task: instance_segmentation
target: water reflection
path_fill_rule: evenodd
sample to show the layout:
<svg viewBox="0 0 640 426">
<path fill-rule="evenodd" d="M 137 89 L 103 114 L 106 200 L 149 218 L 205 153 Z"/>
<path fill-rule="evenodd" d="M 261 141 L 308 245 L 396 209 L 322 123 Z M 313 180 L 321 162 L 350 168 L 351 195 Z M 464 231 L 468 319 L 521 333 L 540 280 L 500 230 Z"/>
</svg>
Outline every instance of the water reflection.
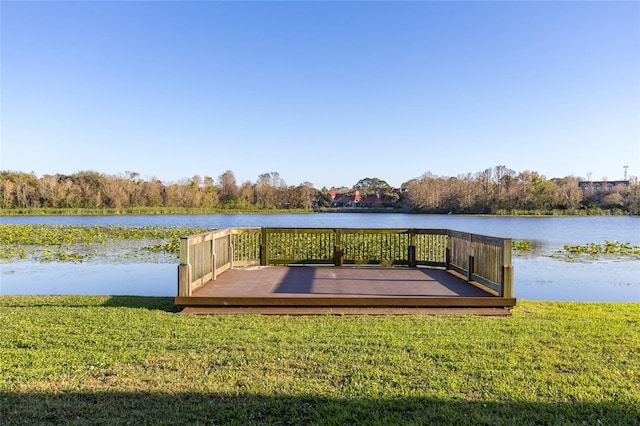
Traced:
<svg viewBox="0 0 640 426">
<path fill-rule="evenodd" d="M 640 261 L 614 261 L 598 260 L 590 262 L 568 262 L 547 257 L 515 257 L 513 261 L 515 276 L 514 294 L 517 298 L 529 300 L 625 302 L 640 302 L 640 280 L 638 272 Z"/>
</svg>

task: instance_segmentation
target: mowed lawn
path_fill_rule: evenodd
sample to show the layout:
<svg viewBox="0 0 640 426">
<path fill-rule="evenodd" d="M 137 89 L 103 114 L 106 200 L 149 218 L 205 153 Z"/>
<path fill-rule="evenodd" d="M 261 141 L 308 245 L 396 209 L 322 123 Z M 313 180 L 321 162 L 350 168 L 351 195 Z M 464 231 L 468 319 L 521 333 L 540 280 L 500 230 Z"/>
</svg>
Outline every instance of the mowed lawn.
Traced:
<svg viewBox="0 0 640 426">
<path fill-rule="evenodd" d="M 510 318 L 462 316 L 304 316 L 300 317 L 239 315 L 195 316 L 175 314 L 171 298 L 44 296 L 0 297 L 0 424 L 334 424 L 442 424 L 461 425 L 540 424 L 613 425 L 640 424 L 640 303 L 554 303 L 519 301 Z"/>
</svg>

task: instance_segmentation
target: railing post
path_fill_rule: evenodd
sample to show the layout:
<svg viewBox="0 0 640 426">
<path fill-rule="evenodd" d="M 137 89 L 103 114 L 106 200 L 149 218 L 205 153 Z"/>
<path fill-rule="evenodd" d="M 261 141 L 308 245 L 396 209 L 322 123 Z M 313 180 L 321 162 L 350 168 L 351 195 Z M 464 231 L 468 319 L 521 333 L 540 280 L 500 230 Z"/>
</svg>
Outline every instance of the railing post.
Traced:
<svg viewBox="0 0 640 426">
<path fill-rule="evenodd" d="M 344 253 L 342 243 L 342 229 L 335 229 L 335 234 L 334 257 L 334 266 L 343 266 L 344 257 Z"/>
<path fill-rule="evenodd" d="M 184 237 L 180 238 L 180 263 L 178 267 L 178 296 L 187 297 L 191 296 L 191 271 L 190 256 L 189 239 Z"/>
<path fill-rule="evenodd" d="M 445 258 L 445 270 L 450 270 L 451 268 L 451 251 L 450 247 L 451 241 L 451 230 L 447 229 L 446 232 L 446 237 Z"/>
<path fill-rule="evenodd" d="M 468 258 L 468 262 L 467 281 L 472 281 L 473 276 L 475 268 L 474 266 L 473 245 L 473 234 L 469 233 Z"/>
<path fill-rule="evenodd" d="M 267 228 L 261 228 L 261 232 L 260 255 L 260 265 L 265 266 L 268 264 L 268 245 Z"/>
<path fill-rule="evenodd" d="M 409 267 L 415 267 L 417 266 L 416 257 L 416 234 L 415 229 L 410 229 L 409 232 L 409 240 L 408 255 L 408 259 Z"/>
<path fill-rule="evenodd" d="M 513 298 L 513 283 L 514 271 L 513 266 L 502 266 L 502 280 L 503 282 L 501 286 L 501 292 L 500 296 L 506 298 Z"/>
<path fill-rule="evenodd" d="M 501 272 L 501 297 L 509 298 L 513 298 L 513 291 L 514 271 L 513 267 L 511 263 L 512 249 L 512 239 L 504 239 L 502 247 L 502 257 L 501 261 L 502 265 Z"/>
</svg>

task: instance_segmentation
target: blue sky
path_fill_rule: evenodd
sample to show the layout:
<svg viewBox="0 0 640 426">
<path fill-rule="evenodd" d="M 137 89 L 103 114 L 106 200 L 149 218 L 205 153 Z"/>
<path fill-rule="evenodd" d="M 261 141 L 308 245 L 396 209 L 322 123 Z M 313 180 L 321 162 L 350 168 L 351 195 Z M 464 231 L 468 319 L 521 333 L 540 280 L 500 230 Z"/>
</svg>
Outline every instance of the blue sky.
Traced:
<svg viewBox="0 0 640 426">
<path fill-rule="evenodd" d="M 569 176 L 621 179 L 627 164 L 630 176 L 640 176 L 640 2 L 627 2 L 480 2 L 1 2 L 1 170 L 32 171 L 39 175 L 93 170 L 110 175 L 131 171 L 170 182 L 197 175 L 217 177 L 229 169 L 239 182 L 256 181 L 261 173 L 278 172 L 289 186 L 309 181 L 316 187 L 349 186 L 366 177 L 378 177 L 395 186 L 428 172 L 441 176 L 455 176 L 504 164 L 515 171 L 535 170 L 549 178 Z"/>
</svg>

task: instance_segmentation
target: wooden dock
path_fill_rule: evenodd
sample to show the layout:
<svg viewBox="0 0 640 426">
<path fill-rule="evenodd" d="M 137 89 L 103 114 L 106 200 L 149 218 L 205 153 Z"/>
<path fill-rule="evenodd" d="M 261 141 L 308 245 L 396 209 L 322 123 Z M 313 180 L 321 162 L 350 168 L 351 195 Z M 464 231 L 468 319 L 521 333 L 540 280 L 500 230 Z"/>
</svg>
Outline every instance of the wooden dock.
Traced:
<svg viewBox="0 0 640 426">
<path fill-rule="evenodd" d="M 510 315 L 509 308 L 517 303 L 511 294 L 512 272 L 509 254 L 505 256 L 505 245 L 510 251 L 510 239 L 506 245 L 503 239 L 462 234 L 452 231 L 414 230 L 357 230 L 357 251 L 347 244 L 351 230 L 320 230 L 331 236 L 330 231 L 338 234 L 334 239 L 318 238 L 318 230 L 264 229 L 256 231 L 252 229 L 224 230 L 181 239 L 181 264 L 179 268 L 179 292 L 174 304 L 184 308 L 181 312 L 196 314 L 236 314 L 241 313 L 303 315 L 315 314 L 424 315 L 447 314 Z M 472 256 L 465 257 L 452 250 L 476 254 L 481 263 Z M 416 244 L 417 236 L 423 236 L 423 242 Z M 471 250 L 474 242 L 482 249 Z M 395 241 L 384 233 L 395 236 Z M 368 244 L 375 249 L 366 250 Z"/>
<path fill-rule="evenodd" d="M 230 270 L 195 290 L 190 297 L 176 297 L 175 304 L 186 307 L 182 312 L 204 314 L 241 313 L 302 315 L 307 314 L 367 314 L 420 315 L 449 314 L 510 315 L 508 308 L 515 305 L 515 299 L 497 297 L 478 287 L 471 285 L 457 275 L 441 269 L 397 267 L 363 267 L 257 266 Z"/>
</svg>

